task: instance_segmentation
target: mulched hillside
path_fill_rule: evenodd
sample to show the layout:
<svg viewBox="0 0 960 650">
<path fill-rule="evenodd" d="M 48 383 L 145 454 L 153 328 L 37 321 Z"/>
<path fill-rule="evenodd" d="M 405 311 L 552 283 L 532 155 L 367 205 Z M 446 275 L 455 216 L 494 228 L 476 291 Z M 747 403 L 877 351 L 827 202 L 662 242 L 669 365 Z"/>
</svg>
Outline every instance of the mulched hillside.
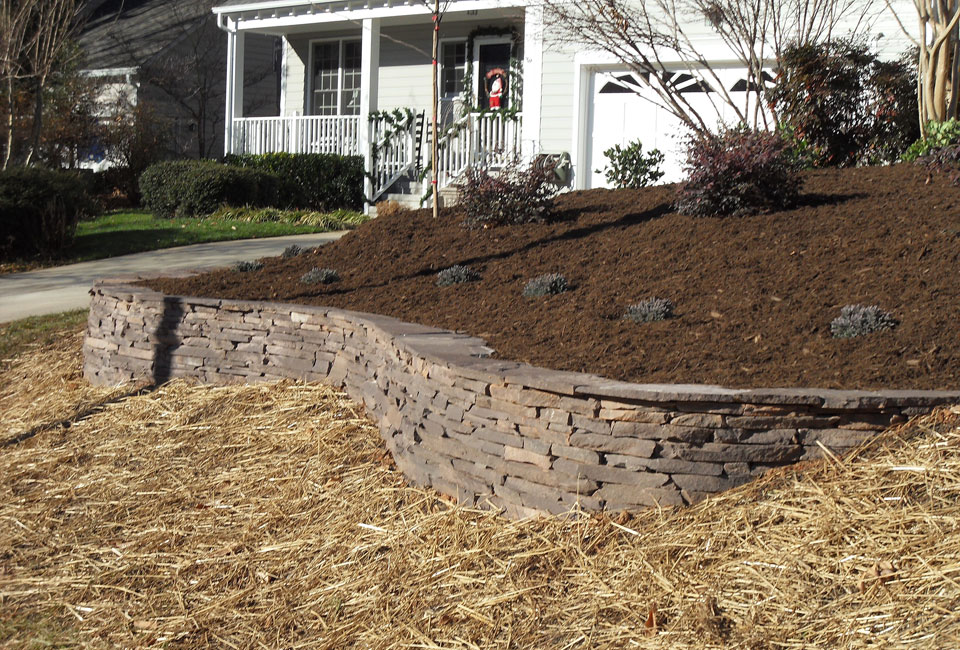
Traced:
<svg viewBox="0 0 960 650">
<path fill-rule="evenodd" d="M 940 180 L 925 185 L 925 172 L 908 164 L 889 167 L 807 172 L 800 208 L 767 215 L 723 219 L 690 217 L 671 211 L 674 188 L 573 192 L 558 199 L 556 223 L 471 230 L 462 226 L 462 214 L 449 209 L 435 222 L 426 210 L 374 220 L 331 245 L 290 260 L 266 259 L 264 270 L 247 274 L 224 270 L 186 279 L 152 281 L 149 286 L 174 294 L 321 304 L 380 314 L 480 335 L 504 358 L 638 382 L 707 383 L 739 387 L 799 386 L 849 388 L 957 389 L 960 376 L 960 190 Z M 896 329 L 847 340 L 832 338 L 829 325 L 845 304 L 877 304 L 902 322 Z M 626 306 L 651 296 L 673 300 L 678 317 L 658 323 L 638 324 L 621 319 Z M 525 299 L 521 293 L 528 279 L 550 271 L 564 274 L 573 287 L 567 294 L 541 299 Z M 468 264 L 483 275 L 478 282 L 445 288 L 435 286 L 435 272 L 455 264 Z M 306 286 L 298 279 L 313 267 L 337 269 L 342 281 L 329 285 Z"/>
</svg>

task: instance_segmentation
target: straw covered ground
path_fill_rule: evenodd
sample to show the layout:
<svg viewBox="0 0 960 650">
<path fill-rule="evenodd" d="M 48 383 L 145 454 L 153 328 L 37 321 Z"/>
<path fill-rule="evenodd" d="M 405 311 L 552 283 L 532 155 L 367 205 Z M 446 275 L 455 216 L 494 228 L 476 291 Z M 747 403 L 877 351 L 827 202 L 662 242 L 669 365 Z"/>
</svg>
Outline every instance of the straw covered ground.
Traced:
<svg viewBox="0 0 960 650">
<path fill-rule="evenodd" d="M 56 346 L 27 352 L 0 373 L 0 647 L 330 648 L 889 647 L 957 647 L 960 639 L 960 409 L 943 411 L 902 426 L 846 458 L 786 469 L 687 509 L 655 511 L 612 519 L 589 516 L 511 522 L 486 512 L 455 508 L 436 494 L 407 486 L 384 452 L 376 431 L 342 394 L 320 386 L 288 383 L 212 388 L 176 381 L 155 390 L 89 388 L 79 374 L 79 336 L 69 336 Z"/>
</svg>

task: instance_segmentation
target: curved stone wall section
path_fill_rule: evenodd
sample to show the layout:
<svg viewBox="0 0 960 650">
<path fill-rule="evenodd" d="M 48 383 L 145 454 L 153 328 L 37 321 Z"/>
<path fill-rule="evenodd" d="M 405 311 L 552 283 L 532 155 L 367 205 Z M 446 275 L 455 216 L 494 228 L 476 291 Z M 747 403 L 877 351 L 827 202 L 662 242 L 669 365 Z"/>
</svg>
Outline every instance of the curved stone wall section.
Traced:
<svg viewBox="0 0 960 650">
<path fill-rule="evenodd" d="M 491 351 L 480 339 L 377 315 L 298 305 L 165 296 L 130 284 L 141 277 L 99 282 L 94 288 L 84 352 L 84 372 L 89 381 L 102 384 L 131 380 L 164 381 L 173 377 L 193 377 L 211 383 L 288 378 L 327 382 L 344 388 L 376 422 L 400 469 L 417 485 L 432 487 L 467 504 L 493 504 L 515 517 L 567 511 L 576 503 L 589 510 L 622 510 L 654 505 L 680 505 L 743 483 L 769 469 L 820 455 L 823 447 L 840 453 L 884 428 L 940 404 L 960 402 L 960 392 L 873 392 L 793 389 L 775 390 L 738 390 L 696 385 L 640 385 L 487 358 Z"/>
</svg>

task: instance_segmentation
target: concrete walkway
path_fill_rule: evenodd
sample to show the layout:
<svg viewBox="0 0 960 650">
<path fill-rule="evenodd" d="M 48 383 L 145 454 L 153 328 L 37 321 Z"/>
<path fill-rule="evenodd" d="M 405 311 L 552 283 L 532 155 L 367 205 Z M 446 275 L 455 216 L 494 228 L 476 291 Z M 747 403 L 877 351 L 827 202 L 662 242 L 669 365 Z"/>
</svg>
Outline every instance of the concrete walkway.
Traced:
<svg viewBox="0 0 960 650">
<path fill-rule="evenodd" d="M 260 239 L 206 243 L 134 254 L 16 274 L 0 275 L 0 324 L 27 317 L 85 308 L 89 305 L 89 290 L 96 279 L 139 272 L 152 272 L 186 268 L 227 266 L 237 261 L 279 255 L 287 247 L 294 244 L 306 248 L 318 246 L 340 238 L 348 231 L 333 232 Z"/>
</svg>

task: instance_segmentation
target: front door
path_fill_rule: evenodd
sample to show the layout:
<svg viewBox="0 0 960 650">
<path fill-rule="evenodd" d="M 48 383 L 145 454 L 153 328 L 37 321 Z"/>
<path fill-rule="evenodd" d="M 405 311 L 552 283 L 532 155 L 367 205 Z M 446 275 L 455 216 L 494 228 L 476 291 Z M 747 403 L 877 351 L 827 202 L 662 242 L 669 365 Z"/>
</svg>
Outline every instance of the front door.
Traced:
<svg viewBox="0 0 960 650">
<path fill-rule="evenodd" d="M 478 63 L 477 72 L 477 92 L 478 106 L 481 110 L 494 109 L 506 110 L 510 108 L 509 104 L 510 86 L 513 81 L 510 77 L 511 42 L 507 41 L 492 43 L 478 43 L 476 59 Z"/>
</svg>

